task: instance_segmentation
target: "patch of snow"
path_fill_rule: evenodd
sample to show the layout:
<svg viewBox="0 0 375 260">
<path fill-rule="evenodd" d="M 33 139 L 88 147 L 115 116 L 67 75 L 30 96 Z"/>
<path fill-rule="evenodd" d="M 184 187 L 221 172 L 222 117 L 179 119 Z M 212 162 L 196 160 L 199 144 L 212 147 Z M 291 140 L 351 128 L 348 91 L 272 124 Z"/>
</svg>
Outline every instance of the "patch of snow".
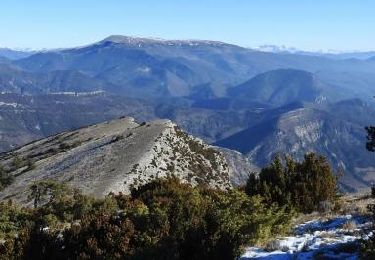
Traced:
<svg viewBox="0 0 375 260">
<path fill-rule="evenodd" d="M 294 235 L 281 238 L 273 241 L 273 251 L 268 251 L 264 248 L 254 247 L 247 248 L 245 252 L 240 258 L 241 260 L 250 259 L 315 259 L 316 255 L 331 259 L 358 259 L 357 249 L 352 252 L 344 251 L 339 249 L 344 246 L 352 246 L 355 248 L 359 239 L 365 239 L 371 236 L 370 231 L 371 224 L 367 218 L 360 216 L 345 215 L 326 220 L 312 220 L 296 226 L 294 229 Z M 344 230 L 344 223 L 353 222 L 355 226 L 354 230 Z"/>
<path fill-rule="evenodd" d="M 147 66 L 145 66 L 143 67 L 136 68 L 138 69 L 136 70 L 142 73 L 149 73 L 151 70 L 151 68 Z"/>
<path fill-rule="evenodd" d="M 18 106 L 22 106 L 20 104 L 16 103 L 12 103 L 0 102 L 0 106 L 12 106 L 13 108 L 17 108 Z"/>
<path fill-rule="evenodd" d="M 295 133 L 299 138 L 307 140 L 309 143 L 313 143 L 317 141 L 320 137 L 320 129 L 322 126 L 322 122 L 318 121 L 311 121 L 313 122 L 309 122 L 301 126 L 296 126 L 294 130 Z"/>
<path fill-rule="evenodd" d="M 346 166 L 344 162 L 343 161 L 339 161 L 338 163 L 339 167 L 340 167 L 344 170 L 346 170 Z"/>
<path fill-rule="evenodd" d="M 315 101 L 317 104 L 321 104 L 325 102 L 327 99 L 328 98 L 324 96 L 320 96 L 316 98 Z"/>
<path fill-rule="evenodd" d="M 105 93 L 105 91 L 101 90 L 95 90 L 97 91 L 85 92 L 51 92 L 50 95 L 59 95 L 76 96 L 82 96 L 99 95 Z"/>
</svg>

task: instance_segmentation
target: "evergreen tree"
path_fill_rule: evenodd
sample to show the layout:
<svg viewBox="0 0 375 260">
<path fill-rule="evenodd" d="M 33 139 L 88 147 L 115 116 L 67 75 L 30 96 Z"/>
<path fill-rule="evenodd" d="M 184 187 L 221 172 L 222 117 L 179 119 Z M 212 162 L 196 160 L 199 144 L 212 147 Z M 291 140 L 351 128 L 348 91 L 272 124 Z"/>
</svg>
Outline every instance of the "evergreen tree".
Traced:
<svg viewBox="0 0 375 260">
<path fill-rule="evenodd" d="M 250 196 L 259 195 L 263 197 L 269 204 L 276 203 L 280 206 L 291 206 L 302 212 L 308 213 L 318 209 L 319 204 L 323 202 L 329 202 L 334 203 L 336 199 L 337 189 L 337 178 L 334 174 L 326 159 L 313 153 L 305 155 L 304 160 L 300 162 L 293 160 L 290 156 L 285 156 L 284 163 L 278 155 L 270 165 L 262 169 L 258 176 L 255 174 L 250 175 L 245 188 L 246 193 Z"/>
<path fill-rule="evenodd" d="M 375 229 L 375 204 L 371 204 L 367 206 L 369 211 L 372 216 L 372 230 L 373 234 L 369 240 L 363 243 L 363 247 L 361 253 L 361 257 L 364 259 L 374 259 L 375 257 L 375 237 L 374 233 Z M 375 128 L 374 126 L 370 126 L 365 128 L 367 132 L 367 138 L 366 149 L 371 152 L 375 152 Z M 375 197 L 375 185 L 373 184 L 371 188 L 371 195 L 374 199 Z"/>
</svg>

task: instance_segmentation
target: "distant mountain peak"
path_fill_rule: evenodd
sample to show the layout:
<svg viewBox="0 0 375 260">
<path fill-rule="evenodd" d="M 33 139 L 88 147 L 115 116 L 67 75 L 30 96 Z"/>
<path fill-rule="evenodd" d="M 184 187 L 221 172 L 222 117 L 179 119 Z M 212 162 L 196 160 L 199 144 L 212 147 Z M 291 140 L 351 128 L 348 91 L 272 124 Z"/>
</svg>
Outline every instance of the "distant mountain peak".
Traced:
<svg viewBox="0 0 375 260">
<path fill-rule="evenodd" d="M 161 38 L 151 37 L 126 36 L 120 35 L 112 35 L 99 42 L 111 42 L 115 43 L 132 45 L 155 44 L 172 46 L 174 45 L 178 46 L 185 45 L 193 46 L 204 45 L 221 46 L 219 45 L 231 45 L 226 43 L 218 41 L 206 40 L 196 40 L 192 39 L 188 40 L 170 40 Z"/>
</svg>

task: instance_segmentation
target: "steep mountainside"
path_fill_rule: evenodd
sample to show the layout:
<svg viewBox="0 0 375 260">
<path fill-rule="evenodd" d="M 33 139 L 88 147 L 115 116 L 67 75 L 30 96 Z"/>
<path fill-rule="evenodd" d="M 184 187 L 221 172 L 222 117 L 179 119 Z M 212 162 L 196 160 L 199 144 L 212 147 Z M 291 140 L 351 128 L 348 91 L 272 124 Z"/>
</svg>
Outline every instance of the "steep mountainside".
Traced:
<svg viewBox="0 0 375 260">
<path fill-rule="evenodd" d="M 238 186 L 245 185 L 248 179 L 250 174 L 256 174 L 259 172 L 260 168 L 253 164 L 251 164 L 249 160 L 241 153 L 237 151 L 220 147 L 215 147 L 215 149 L 219 150 L 224 156 L 229 166 L 230 172 L 230 180 L 233 185 Z"/>
<path fill-rule="evenodd" d="M 46 95 L 31 96 L 12 94 L 0 94 L 0 152 L 7 151 L 21 145 L 23 145 L 31 141 L 80 127 L 120 117 L 126 115 L 135 117 L 139 120 L 144 121 L 157 118 L 154 115 L 153 108 L 143 101 L 110 95 L 103 93 L 90 93 Z"/>
<path fill-rule="evenodd" d="M 240 151 L 246 155 L 256 165 L 263 166 L 269 162 L 276 154 L 289 154 L 296 158 L 302 158 L 305 153 L 310 152 L 316 152 L 327 157 L 336 169 L 342 169 L 345 175 L 339 180 L 346 190 L 350 190 L 359 189 L 367 187 L 375 180 L 373 176 L 371 177 L 373 162 L 372 154 L 368 153 L 364 147 L 365 137 L 365 133 L 363 129 L 363 125 L 354 123 L 341 118 L 330 112 L 309 108 L 301 108 L 273 117 L 268 120 L 233 135 L 216 143 L 216 145 L 221 146 Z"/>
<path fill-rule="evenodd" d="M 0 158 L 0 163 L 5 170 L 16 178 L 13 183 L 0 192 L 0 199 L 9 198 L 25 202 L 27 186 L 34 181 L 49 179 L 53 179 L 68 183 L 73 186 L 82 189 L 84 193 L 98 197 L 102 197 L 110 192 L 121 192 L 128 193 L 132 186 L 136 187 L 141 184 L 158 177 L 175 175 L 187 182 L 195 184 L 205 184 L 213 187 L 224 188 L 230 187 L 229 176 L 229 168 L 223 156 L 211 147 L 185 133 L 169 120 L 162 120 L 139 124 L 131 118 L 123 118 L 60 134 L 31 143 L 9 153 L 3 154 Z"/>
<path fill-rule="evenodd" d="M 300 101 L 313 102 L 320 102 L 325 101 L 326 96 L 321 95 L 325 88 L 325 87 L 313 74 L 305 71 L 288 69 L 281 69 L 263 73 L 240 85 L 229 89 L 228 93 L 230 97 L 243 100 L 275 105 L 276 106 L 282 106 L 292 102 Z"/>
<path fill-rule="evenodd" d="M 114 86 L 110 84 L 97 79 L 92 78 L 77 71 L 62 70 L 60 71 L 53 71 L 45 73 L 32 73 L 24 71 L 12 66 L 4 64 L 0 64 L 0 92 L 31 94 L 63 92 L 85 92 L 107 90 L 115 92 Z"/>
</svg>

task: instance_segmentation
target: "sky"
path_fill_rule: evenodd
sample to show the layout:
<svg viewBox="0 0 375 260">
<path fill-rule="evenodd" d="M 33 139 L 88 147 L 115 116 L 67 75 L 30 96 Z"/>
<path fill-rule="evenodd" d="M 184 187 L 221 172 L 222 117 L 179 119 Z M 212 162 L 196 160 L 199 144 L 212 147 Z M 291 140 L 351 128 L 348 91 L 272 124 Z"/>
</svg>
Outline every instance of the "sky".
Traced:
<svg viewBox="0 0 375 260">
<path fill-rule="evenodd" d="M 60 0 L 0 0 L 0 47 L 41 49 L 80 46 L 98 41 L 110 35 L 121 35 L 151 37 L 170 39 L 198 39 L 217 40 L 240 45 L 246 47 L 254 47 L 267 44 L 292 47 L 304 50 L 357 50 L 361 51 L 375 50 L 375 14 L 375 1 L 371 0 Z"/>
</svg>

